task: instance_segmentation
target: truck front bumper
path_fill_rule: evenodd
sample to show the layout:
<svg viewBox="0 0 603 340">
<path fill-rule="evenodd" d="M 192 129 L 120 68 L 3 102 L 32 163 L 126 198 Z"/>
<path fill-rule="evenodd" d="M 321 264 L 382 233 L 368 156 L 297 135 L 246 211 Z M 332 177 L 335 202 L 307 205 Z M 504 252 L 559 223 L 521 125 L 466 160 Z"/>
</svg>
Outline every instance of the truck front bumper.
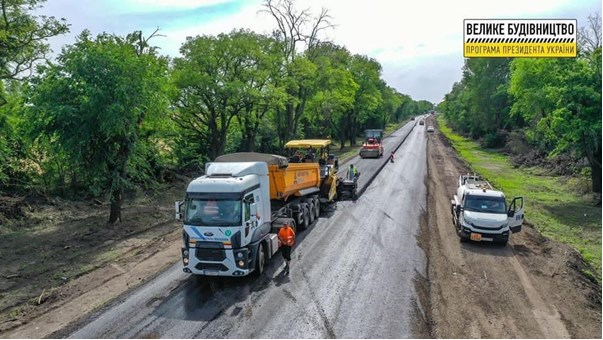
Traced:
<svg viewBox="0 0 603 340">
<path fill-rule="evenodd" d="M 204 260 L 199 248 L 182 248 L 183 271 L 192 274 L 208 276 L 245 276 L 251 273 L 252 270 L 247 256 L 242 259 L 245 263 L 245 265 L 241 267 L 237 266 L 235 259 L 233 249 L 222 249 L 224 258 L 220 261 L 210 261 L 205 259 Z"/>
<path fill-rule="evenodd" d="M 480 234 L 481 236 L 481 241 L 485 241 L 494 242 L 498 243 L 507 241 L 509 237 L 509 230 L 504 231 L 501 233 L 493 233 L 483 232 L 479 230 L 472 230 L 466 227 L 463 227 L 460 233 L 462 238 L 471 239 L 471 233 Z"/>
</svg>

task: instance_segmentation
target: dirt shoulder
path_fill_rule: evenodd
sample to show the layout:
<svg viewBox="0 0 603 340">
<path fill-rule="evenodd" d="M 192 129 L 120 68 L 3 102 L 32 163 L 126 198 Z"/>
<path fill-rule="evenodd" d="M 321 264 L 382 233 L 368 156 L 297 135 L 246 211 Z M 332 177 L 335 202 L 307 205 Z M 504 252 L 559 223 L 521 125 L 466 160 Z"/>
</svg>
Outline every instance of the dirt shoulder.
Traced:
<svg viewBox="0 0 603 340">
<path fill-rule="evenodd" d="M 487 243 L 460 243 L 453 227 L 450 210 L 450 201 L 455 189 L 459 174 L 468 172 L 468 168 L 458 159 L 454 150 L 437 130 L 428 136 L 428 221 L 424 231 L 428 243 L 427 249 L 429 260 L 428 273 L 433 337 L 443 338 L 601 338 L 601 287 L 584 276 L 581 271 L 586 265 L 576 250 L 545 238 L 535 229 L 524 224 L 522 232 L 512 235 L 508 245 L 503 247 Z M 431 116 L 427 125 L 437 125 Z"/>
<path fill-rule="evenodd" d="M 0 280 L 0 337 L 35 338 L 45 337 L 146 281 L 178 261 L 181 241 L 181 227 L 173 220 L 173 201 L 180 199 L 188 182 L 182 180 L 151 195 L 147 194 L 128 199 L 122 210 L 122 221 L 113 226 L 107 226 L 108 205 L 91 202 L 72 202 L 55 199 L 46 204 L 27 207 L 26 218 L 4 229 L 0 251 L 3 264 Z"/>
</svg>

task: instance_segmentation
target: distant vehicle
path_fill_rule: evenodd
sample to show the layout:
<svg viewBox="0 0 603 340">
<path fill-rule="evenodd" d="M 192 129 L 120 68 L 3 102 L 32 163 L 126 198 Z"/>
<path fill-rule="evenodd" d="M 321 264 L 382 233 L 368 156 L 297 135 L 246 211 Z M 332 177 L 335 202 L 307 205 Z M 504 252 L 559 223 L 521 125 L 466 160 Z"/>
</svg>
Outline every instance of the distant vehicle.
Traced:
<svg viewBox="0 0 603 340">
<path fill-rule="evenodd" d="M 382 156 L 384 152 L 384 148 L 382 142 L 383 134 L 383 130 L 379 129 L 369 129 L 365 131 L 365 140 L 363 145 L 358 155 L 362 158 L 366 158 L 371 157 L 378 158 Z"/>
<path fill-rule="evenodd" d="M 428 126 L 427 128 L 427 132 L 434 132 L 434 127 L 432 126 Z"/>
<path fill-rule="evenodd" d="M 476 241 L 488 241 L 507 245 L 510 233 L 516 233 L 521 231 L 524 215 L 524 200 L 523 196 L 515 197 L 508 205 L 502 191 L 496 190 L 486 181 L 482 180 L 478 175 L 460 175 L 456 193 L 451 201 L 451 212 L 456 230 L 461 242 L 469 240 Z"/>
<path fill-rule="evenodd" d="M 419 125 L 424 125 L 424 120 L 420 120 L 419 123 Z"/>
<path fill-rule="evenodd" d="M 411 116 L 411 120 L 415 120 L 415 119 L 414 115 L 412 118 Z"/>
</svg>

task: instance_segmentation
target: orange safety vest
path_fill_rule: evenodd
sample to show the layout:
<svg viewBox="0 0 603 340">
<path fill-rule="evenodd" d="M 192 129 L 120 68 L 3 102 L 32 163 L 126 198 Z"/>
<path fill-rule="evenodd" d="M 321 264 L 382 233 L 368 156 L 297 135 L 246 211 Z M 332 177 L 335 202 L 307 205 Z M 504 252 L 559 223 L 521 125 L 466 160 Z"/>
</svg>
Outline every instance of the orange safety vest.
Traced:
<svg viewBox="0 0 603 340">
<path fill-rule="evenodd" d="M 288 225 L 286 225 L 280 229 L 278 235 L 278 237 L 281 243 L 288 246 L 293 246 L 295 242 L 295 233 L 292 228 Z"/>
</svg>

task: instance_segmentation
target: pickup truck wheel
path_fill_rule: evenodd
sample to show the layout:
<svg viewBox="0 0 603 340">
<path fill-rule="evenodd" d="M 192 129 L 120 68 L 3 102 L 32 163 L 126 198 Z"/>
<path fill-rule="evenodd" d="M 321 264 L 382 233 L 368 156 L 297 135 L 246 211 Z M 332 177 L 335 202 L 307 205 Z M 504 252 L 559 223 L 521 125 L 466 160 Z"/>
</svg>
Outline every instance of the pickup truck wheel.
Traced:
<svg viewBox="0 0 603 340">
<path fill-rule="evenodd" d="M 259 276 L 263 274 L 264 270 L 265 261 L 265 257 L 264 246 L 260 243 L 258 250 L 256 262 L 256 275 Z"/>
<path fill-rule="evenodd" d="M 459 234 L 459 238 L 461 243 L 465 243 L 469 241 L 469 239 Z"/>
<path fill-rule="evenodd" d="M 508 238 L 505 238 L 505 239 L 499 241 L 496 243 L 502 247 L 505 247 L 506 246 L 508 242 Z"/>
</svg>

